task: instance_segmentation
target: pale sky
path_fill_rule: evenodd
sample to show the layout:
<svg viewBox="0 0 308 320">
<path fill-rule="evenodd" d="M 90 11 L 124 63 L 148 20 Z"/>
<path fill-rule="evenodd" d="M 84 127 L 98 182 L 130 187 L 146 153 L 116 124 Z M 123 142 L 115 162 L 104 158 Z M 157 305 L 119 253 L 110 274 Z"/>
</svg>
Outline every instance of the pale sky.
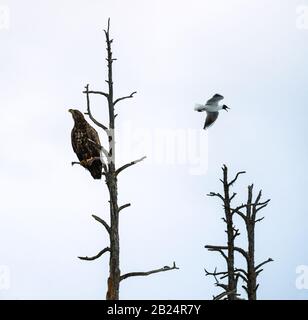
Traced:
<svg viewBox="0 0 308 320">
<path fill-rule="evenodd" d="M 0 1 L 0 11 L 10 17 L 0 23 L 0 102 L 1 136 L 0 165 L 0 264 L 8 269 L 10 274 L 10 287 L 0 289 L 0 299 L 105 299 L 108 270 L 108 255 L 93 262 L 79 261 L 77 255 L 94 255 L 109 244 L 103 227 L 91 218 L 92 213 L 108 219 L 108 195 L 103 181 L 94 181 L 86 171 L 69 164 L 77 159 L 70 145 L 70 133 L 73 123 L 67 110 L 72 107 L 85 111 L 84 87 L 88 82 L 91 89 L 104 90 L 106 77 L 104 28 L 110 16 L 114 56 L 119 60 L 114 63 L 115 95 L 121 96 L 137 91 L 135 98 L 123 102 L 117 109 L 119 164 L 148 155 L 147 160 L 129 169 L 120 176 L 119 187 L 120 203 L 133 203 L 121 216 L 121 272 L 145 271 L 176 263 L 180 270 L 125 280 L 121 285 L 120 299 L 209 299 L 220 291 L 214 287 L 213 279 L 204 276 L 204 268 L 223 267 L 221 256 L 204 250 L 204 244 L 225 244 L 222 204 L 216 199 L 205 197 L 211 191 L 220 191 L 221 164 L 226 163 L 232 173 L 244 169 L 248 173 L 239 179 L 233 190 L 238 193 L 238 205 L 245 199 L 247 185 L 254 181 L 256 189 L 263 189 L 264 199 L 271 198 L 271 204 L 262 212 L 266 217 L 256 228 L 256 262 L 272 257 L 276 261 L 267 265 L 259 278 L 258 296 L 262 299 L 308 299 L 308 291 L 296 289 L 296 266 L 308 265 L 307 242 L 308 211 L 305 201 L 308 176 L 305 165 L 308 159 L 306 118 L 308 97 L 307 82 L 308 30 L 299 23 L 298 6 L 308 6 L 308 0 L 259 0 L 121 1 L 93 0 L 37 1 Z M 192 110 L 196 102 L 203 103 L 216 92 L 225 96 L 224 102 L 231 108 L 229 113 L 222 112 L 216 124 L 206 132 L 202 130 L 204 115 Z M 169 140 L 169 148 L 175 148 L 176 160 L 168 158 L 160 148 L 161 133 L 167 132 L 168 137 L 176 132 L 184 138 L 175 146 Z M 107 122 L 107 108 L 104 99 L 95 96 L 92 100 L 93 111 L 99 120 Z M 184 153 L 194 144 L 197 151 L 190 158 L 176 154 L 179 147 Z M 197 173 L 199 154 L 202 159 L 202 170 Z"/>
</svg>

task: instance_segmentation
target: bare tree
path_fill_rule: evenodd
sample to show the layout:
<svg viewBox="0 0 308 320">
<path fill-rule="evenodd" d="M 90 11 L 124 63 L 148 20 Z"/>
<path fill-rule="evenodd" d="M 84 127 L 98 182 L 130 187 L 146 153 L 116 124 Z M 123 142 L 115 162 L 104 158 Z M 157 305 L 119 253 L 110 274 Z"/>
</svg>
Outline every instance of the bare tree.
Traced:
<svg viewBox="0 0 308 320">
<path fill-rule="evenodd" d="M 132 272 L 125 274 L 121 274 L 120 269 L 120 253 L 119 230 L 119 217 L 120 211 L 132 205 L 128 203 L 118 206 L 118 178 L 120 173 L 126 169 L 140 162 L 147 157 L 144 157 L 126 164 L 116 169 L 115 156 L 116 151 L 115 146 L 115 121 L 117 114 L 115 114 L 115 106 L 122 101 L 132 98 L 136 92 L 133 92 L 129 95 L 114 99 L 113 74 L 113 63 L 116 59 L 112 56 L 112 45 L 113 39 L 110 39 L 110 18 L 108 22 L 107 30 L 104 30 L 106 40 L 108 77 L 106 81 L 108 85 L 108 91 L 106 92 L 89 90 L 89 85 L 86 85 L 84 93 L 86 95 L 87 109 L 86 113 L 95 125 L 101 128 L 107 134 L 108 142 L 108 147 L 107 151 L 103 146 L 97 146 L 101 151 L 101 159 L 103 166 L 103 173 L 109 194 L 110 224 L 98 216 L 93 215 L 94 219 L 103 225 L 109 236 L 110 241 L 110 245 L 102 250 L 97 255 L 90 257 L 78 257 L 82 260 L 92 261 L 97 259 L 105 253 L 110 253 L 109 266 L 109 270 L 108 287 L 106 297 L 107 300 L 119 300 L 119 289 L 121 281 L 130 277 L 139 276 L 146 276 L 155 273 L 178 269 L 175 263 L 171 266 L 165 266 L 165 267 L 144 272 Z M 91 94 L 104 96 L 107 100 L 109 117 L 109 126 L 105 125 L 96 119 L 91 112 L 90 99 Z"/>
<path fill-rule="evenodd" d="M 244 256 L 247 264 L 247 270 L 238 269 L 238 271 L 245 283 L 243 286 L 248 296 L 249 300 L 257 300 L 257 290 L 259 286 L 257 283 L 257 276 L 264 270 L 260 268 L 267 263 L 273 261 L 273 259 L 269 258 L 256 266 L 255 265 L 255 227 L 256 223 L 262 221 L 265 217 L 257 218 L 257 213 L 262 209 L 266 207 L 270 201 L 270 199 L 263 202 L 260 202 L 262 194 L 262 190 L 260 190 L 254 202 L 253 200 L 253 184 L 248 187 L 248 192 L 247 203 L 240 206 L 232 210 L 232 212 L 236 213 L 244 220 L 246 228 L 247 236 L 248 249 Z M 245 212 L 242 212 L 244 208 Z"/>
<path fill-rule="evenodd" d="M 219 252 L 227 263 L 227 271 L 217 272 L 216 268 L 214 272 L 210 272 L 205 269 L 206 276 L 213 276 L 215 279 L 215 285 L 222 288 L 224 291 L 213 299 L 227 299 L 232 300 L 239 299 L 238 286 L 239 278 L 244 282 L 243 287 L 247 294 L 249 300 L 256 300 L 256 293 L 258 288 L 257 277 L 263 269 L 260 268 L 265 264 L 273 260 L 270 258 L 255 266 L 255 224 L 264 218 L 257 218 L 257 213 L 268 205 L 270 199 L 261 202 L 262 193 L 260 190 L 254 202 L 253 199 L 253 185 L 248 186 L 248 194 L 247 203 L 241 205 L 233 208 L 231 204 L 237 194 L 233 192 L 231 196 L 230 188 L 237 180 L 240 175 L 245 173 L 245 171 L 238 172 L 230 182 L 228 176 L 228 168 L 224 164 L 222 168 L 224 178 L 219 180 L 223 183 L 223 194 L 212 192 L 207 196 L 216 197 L 222 200 L 225 216 L 222 218 L 227 227 L 227 246 L 207 245 L 204 247 L 211 251 Z M 235 214 L 243 219 L 246 227 L 248 248 L 247 250 L 235 245 L 235 240 L 240 234 L 240 230 L 234 226 L 234 216 Z M 240 254 L 246 262 L 247 267 L 246 270 L 235 267 L 235 254 Z M 222 280 L 227 278 L 227 284 L 219 282 L 218 278 Z"/>
</svg>

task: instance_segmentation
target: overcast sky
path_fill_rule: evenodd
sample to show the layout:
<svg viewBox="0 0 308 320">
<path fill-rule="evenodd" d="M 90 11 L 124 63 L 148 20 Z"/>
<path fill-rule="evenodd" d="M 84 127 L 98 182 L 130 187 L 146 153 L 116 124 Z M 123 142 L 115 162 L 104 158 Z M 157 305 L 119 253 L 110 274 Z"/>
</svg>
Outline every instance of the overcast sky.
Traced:
<svg viewBox="0 0 308 320">
<path fill-rule="evenodd" d="M 119 204 L 131 202 L 132 206 L 121 213 L 121 272 L 144 271 L 176 263 L 181 269 L 141 278 L 130 278 L 121 283 L 120 298 L 125 299 L 209 299 L 220 291 L 214 287 L 213 279 L 205 277 L 203 268 L 223 267 L 221 257 L 204 249 L 204 244 L 225 244 L 222 204 L 217 199 L 205 197 L 209 191 L 222 191 L 220 181 L 222 163 L 228 164 L 232 175 L 241 169 L 247 171 L 233 188 L 238 194 L 235 204 L 246 200 L 246 186 L 254 181 L 255 189 L 263 189 L 264 199 L 271 198 L 271 203 L 263 212 L 266 218 L 256 227 L 256 262 L 272 257 L 276 261 L 267 265 L 260 277 L 259 299 L 308 299 L 308 291 L 296 289 L 296 266 L 308 264 L 307 244 L 308 240 L 307 182 L 307 81 L 308 31 L 303 24 L 301 6 L 308 6 L 308 1 L 251 0 L 129 1 L 119 0 L 1 1 L 0 49 L 0 132 L 1 136 L 0 161 L 0 263 L 3 273 L 10 273 L 10 286 L 0 289 L 0 299 L 105 299 L 108 270 L 108 254 L 93 262 L 84 262 L 77 259 L 79 255 L 95 255 L 109 243 L 104 228 L 90 217 L 93 213 L 108 219 L 108 195 L 103 181 L 94 181 L 84 169 L 69 164 L 77 159 L 70 145 L 70 132 L 74 122 L 67 110 L 72 107 L 85 111 L 84 86 L 89 83 L 92 89 L 105 90 L 106 69 L 104 32 L 108 17 L 111 17 L 111 33 L 114 40 L 113 52 L 118 61 L 114 63 L 115 96 L 122 96 L 136 90 L 139 94 L 117 106 L 117 143 L 119 164 L 148 155 L 147 160 L 127 170 L 119 178 Z M 230 113 L 222 112 L 216 124 L 206 132 L 202 130 L 205 115 L 192 111 L 196 102 L 203 103 L 216 92 L 225 96 L 224 102 L 231 108 Z M 93 113 L 103 122 L 107 120 L 106 103 L 102 97 L 93 97 Z"/>
</svg>

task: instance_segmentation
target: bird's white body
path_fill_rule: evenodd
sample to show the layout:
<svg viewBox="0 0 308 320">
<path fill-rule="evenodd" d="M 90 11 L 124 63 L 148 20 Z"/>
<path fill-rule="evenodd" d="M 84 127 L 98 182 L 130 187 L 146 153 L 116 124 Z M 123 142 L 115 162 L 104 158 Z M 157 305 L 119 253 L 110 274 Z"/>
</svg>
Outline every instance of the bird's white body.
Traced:
<svg viewBox="0 0 308 320">
<path fill-rule="evenodd" d="M 195 104 L 195 106 L 194 110 L 197 111 L 201 112 L 205 111 L 210 112 L 216 112 L 222 110 L 223 106 L 222 104 L 204 104 L 206 105 L 199 104 Z"/>
</svg>

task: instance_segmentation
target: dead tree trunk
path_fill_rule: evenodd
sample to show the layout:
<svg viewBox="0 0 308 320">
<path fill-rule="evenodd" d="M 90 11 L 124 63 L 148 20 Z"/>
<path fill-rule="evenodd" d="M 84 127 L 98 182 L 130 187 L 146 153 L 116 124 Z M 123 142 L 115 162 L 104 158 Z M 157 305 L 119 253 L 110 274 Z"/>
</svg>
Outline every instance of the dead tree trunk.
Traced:
<svg viewBox="0 0 308 320">
<path fill-rule="evenodd" d="M 257 283 L 257 278 L 260 273 L 263 269 L 260 268 L 267 263 L 273 261 L 271 258 L 268 259 L 257 266 L 255 266 L 255 226 L 257 222 L 261 221 L 265 217 L 257 218 L 257 212 L 266 207 L 270 201 L 270 198 L 264 202 L 260 202 L 262 194 L 262 191 L 259 191 L 258 195 L 255 201 L 253 201 L 253 184 L 248 187 L 248 192 L 247 203 L 240 206 L 231 210 L 236 213 L 244 220 L 246 228 L 248 248 L 246 257 L 247 269 L 246 271 L 239 269 L 239 273 L 241 274 L 241 277 L 245 283 L 243 286 L 247 294 L 249 300 L 257 300 L 257 290 L 259 286 Z M 242 209 L 245 209 L 245 213 L 242 212 Z"/>
<path fill-rule="evenodd" d="M 218 273 L 210 273 L 206 271 L 207 275 L 211 275 L 215 276 L 216 281 L 216 285 L 222 287 L 226 292 L 225 296 L 230 300 L 235 300 L 237 296 L 237 284 L 238 278 L 235 272 L 234 261 L 234 252 L 239 248 L 235 248 L 234 243 L 235 239 L 239 234 L 238 229 L 235 228 L 233 222 L 233 213 L 234 213 L 231 209 L 231 202 L 235 196 L 235 193 L 230 197 L 230 188 L 237 179 L 240 174 L 245 172 L 238 172 L 234 179 L 230 181 L 228 179 L 228 169 L 225 165 L 222 167 L 223 173 L 223 179 L 219 181 L 221 181 L 223 185 L 224 193 L 223 197 L 220 193 L 211 192 L 208 196 L 215 196 L 221 199 L 223 202 L 224 211 L 225 215 L 223 220 L 226 224 L 227 228 L 227 246 L 210 246 L 212 245 L 204 246 L 210 251 L 216 251 L 220 253 L 225 258 L 227 265 L 227 272 L 221 273 L 219 275 L 227 276 L 228 283 L 227 286 L 219 283 L 216 277 Z M 227 256 L 224 251 L 224 250 L 227 250 Z"/>
<path fill-rule="evenodd" d="M 258 286 L 257 281 L 258 274 L 262 271 L 261 267 L 265 264 L 273 260 L 270 258 L 259 265 L 255 267 L 255 224 L 264 218 L 257 219 L 256 215 L 258 211 L 267 206 L 270 200 L 264 202 L 260 202 L 262 193 L 261 190 L 253 203 L 253 185 L 248 187 L 248 196 L 247 203 L 233 209 L 231 203 L 237 193 L 233 193 L 230 197 L 230 188 L 236 181 L 240 174 L 246 173 L 244 171 L 238 172 L 233 180 L 228 181 L 228 169 L 224 164 L 223 169 L 223 179 L 219 181 L 223 182 L 224 192 L 223 196 L 219 193 L 210 192 L 209 196 L 214 196 L 220 198 L 223 202 L 225 216 L 223 219 L 227 226 L 227 246 L 220 246 L 208 245 L 204 246 L 210 251 L 215 251 L 220 253 L 226 261 L 227 265 L 227 271 L 217 272 L 215 268 L 214 272 L 209 272 L 205 269 L 206 275 L 210 275 L 215 277 L 216 285 L 224 289 L 224 292 L 213 299 L 220 299 L 222 298 L 232 300 L 238 299 L 238 280 L 242 279 L 245 284 L 243 287 L 247 294 L 249 300 L 256 300 Z M 236 229 L 234 225 L 234 215 L 235 213 L 243 219 L 246 227 L 248 248 L 247 251 L 235 245 L 235 238 L 240 235 L 239 229 Z M 240 253 L 247 263 L 247 270 L 235 267 L 235 253 Z M 219 281 L 218 276 L 221 280 L 227 278 L 228 283 L 224 284 Z M 240 210 L 246 209 L 245 214 Z"/>
<path fill-rule="evenodd" d="M 234 300 L 236 296 L 236 288 L 237 282 L 235 277 L 234 264 L 234 242 L 235 238 L 238 234 L 233 224 L 233 213 L 230 207 L 231 200 L 230 199 L 230 187 L 234 183 L 228 181 L 228 170 L 226 166 L 223 166 L 223 175 L 224 197 L 224 201 L 225 219 L 227 227 L 227 232 L 228 256 L 227 262 L 228 272 L 228 290 L 230 293 L 228 296 L 230 300 Z"/>
<path fill-rule="evenodd" d="M 106 299 L 109 300 L 118 300 L 119 296 L 120 271 L 119 252 L 119 219 L 118 196 L 117 177 L 115 167 L 115 133 L 114 131 L 115 117 L 113 95 L 113 82 L 112 67 L 113 61 L 111 47 L 112 40 L 109 37 L 109 21 L 107 31 L 105 31 L 107 49 L 108 85 L 108 99 L 109 121 L 108 139 L 109 143 L 109 152 L 110 160 L 108 165 L 109 169 L 106 175 L 106 183 L 109 191 L 110 199 L 110 225 L 111 229 L 110 236 L 110 246 L 111 250 L 110 252 L 108 288 Z"/>
<path fill-rule="evenodd" d="M 178 269 L 175 263 L 170 267 L 165 267 L 145 272 L 133 272 L 121 275 L 120 266 L 120 251 L 119 228 L 119 215 L 120 211 L 130 206 L 130 203 L 118 206 L 118 175 L 127 168 L 145 159 L 144 157 L 126 164 L 117 169 L 115 158 L 116 153 L 115 144 L 115 118 L 116 120 L 115 108 L 116 104 L 123 100 L 132 98 L 136 92 L 134 92 L 129 95 L 114 100 L 113 73 L 113 62 L 117 59 L 113 59 L 111 46 L 114 39 L 110 39 L 110 21 L 108 18 L 108 25 L 107 30 L 104 30 L 106 39 L 108 78 L 106 81 L 108 85 L 108 92 L 94 91 L 89 91 L 89 85 L 85 86 L 85 90 L 87 105 L 87 114 L 92 121 L 99 127 L 104 130 L 108 138 L 108 151 L 102 146 L 98 146 L 101 150 L 101 160 L 103 164 L 103 173 L 109 194 L 110 218 L 110 225 L 98 216 L 93 215 L 93 218 L 102 224 L 108 233 L 110 241 L 110 246 L 102 250 L 96 255 L 92 257 L 78 257 L 82 260 L 92 261 L 97 259 L 107 252 L 110 252 L 109 267 L 109 275 L 107 285 L 108 285 L 106 297 L 107 300 L 119 300 L 119 294 L 120 281 L 133 276 L 146 276 L 154 273 Z M 109 125 L 108 127 L 95 119 L 91 113 L 90 100 L 90 94 L 97 94 L 103 96 L 107 99 L 109 115 Z"/>
</svg>

